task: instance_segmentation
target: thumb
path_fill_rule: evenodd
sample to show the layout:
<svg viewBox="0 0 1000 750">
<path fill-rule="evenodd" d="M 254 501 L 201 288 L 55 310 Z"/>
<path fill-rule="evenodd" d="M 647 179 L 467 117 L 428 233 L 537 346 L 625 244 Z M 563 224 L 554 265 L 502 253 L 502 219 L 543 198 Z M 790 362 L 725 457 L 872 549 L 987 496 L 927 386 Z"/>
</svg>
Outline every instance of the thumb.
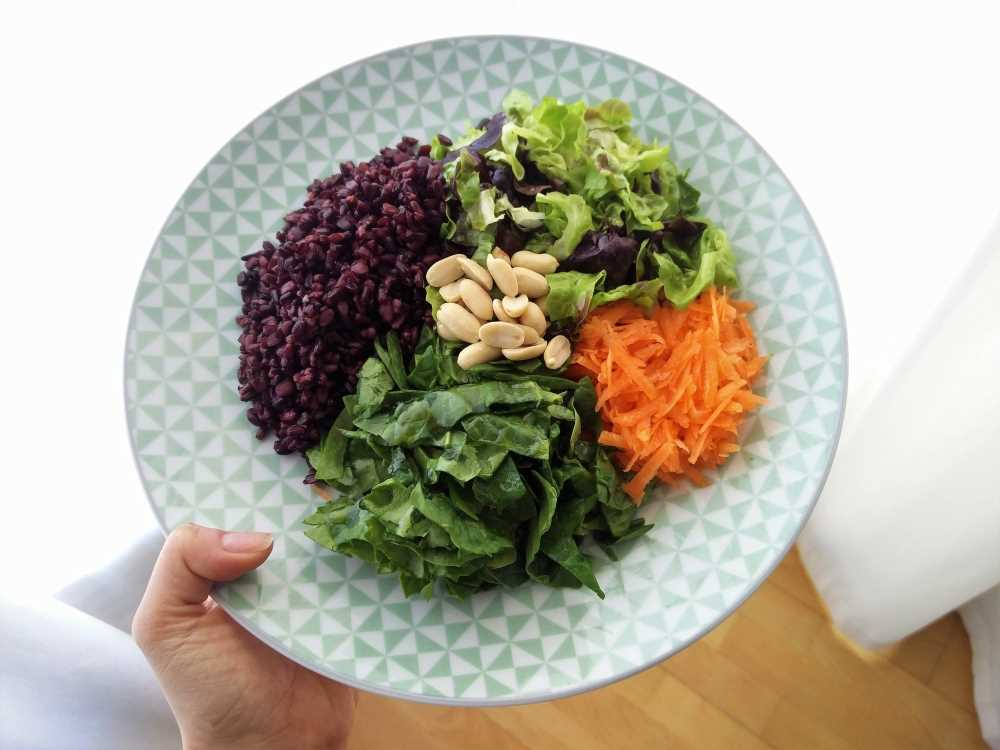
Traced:
<svg viewBox="0 0 1000 750">
<path fill-rule="evenodd" d="M 143 630 L 156 627 L 165 620 L 169 620 L 179 615 L 200 614 L 214 582 L 230 581 L 262 564 L 271 552 L 273 541 L 272 535 L 258 532 L 229 532 L 188 523 L 171 532 L 162 549 L 133 622 L 133 632 L 139 639 Z"/>
</svg>

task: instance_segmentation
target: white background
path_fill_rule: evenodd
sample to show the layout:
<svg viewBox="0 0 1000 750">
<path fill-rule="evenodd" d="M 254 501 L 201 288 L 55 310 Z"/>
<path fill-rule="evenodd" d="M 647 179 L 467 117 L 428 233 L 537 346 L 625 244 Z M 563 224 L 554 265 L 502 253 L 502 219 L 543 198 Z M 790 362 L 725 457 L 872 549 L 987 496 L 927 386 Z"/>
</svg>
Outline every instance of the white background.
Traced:
<svg viewBox="0 0 1000 750">
<path fill-rule="evenodd" d="M 0 14 L 0 183 L 4 246 L 0 259 L 0 592 L 17 595 L 46 594 L 113 556 L 153 522 L 129 454 L 122 398 L 122 351 L 130 303 L 142 264 L 167 213 L 200 168 L 239 129 L 282 96 L 332 69 L 388 48 L 441 36 L 504 33 L 557 37 L 598 46 L 646 63 L 692 87 L 724 109 L 762 143 L 798 188 L 826 240 L 839 276 L 849 320 L 852 410 L 918 329 L 1000 208 L 1000 49 L 997 13 L 986 3 L 884 7 L 875 3 L 761 5 L 757 3 L 602 3 L 503 0 L 489 3 L 274 3 L 230 2 L 103 4 L 6 3 Z"/>
</svg>

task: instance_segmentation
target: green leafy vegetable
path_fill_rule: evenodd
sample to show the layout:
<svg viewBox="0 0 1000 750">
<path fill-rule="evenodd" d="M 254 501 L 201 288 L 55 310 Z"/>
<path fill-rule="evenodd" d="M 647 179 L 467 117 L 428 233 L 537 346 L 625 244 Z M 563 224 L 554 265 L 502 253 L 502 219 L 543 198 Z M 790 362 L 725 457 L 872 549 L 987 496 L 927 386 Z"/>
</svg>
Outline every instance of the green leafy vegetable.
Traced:
<svg viewBox="0 0 1000 750">
<path fill-rule="evenodd" d="M 506 548 L 513 548 L 513 543 L 503 536 L 482 524 L 468 519 L 459 514 L 444 495 L 433 493 L 425 495 L 422 485 L 418 484 L 411 489 L 410 497 L 417 509 L 426 517 L 444 528 L 454 545 L 460 550 L 478 555 L 490 555 Z"/>
<path fill-rule="evenodd" d="M 377 358 L 370 358 L 364 364 L 359 374 L 357 390 L 357 406 L 359 415 L 367 415 L 376 411 L 381 405 L 388 393 L 394 390 L 394 379 L 384 364 Z"/>
<path fill-rule="evenodd" d="M 652 256 L 656 266 L 657 277 L 662 284 L 664 296 L 677 307 L 684 307 L 692 301 L 708 286 L 713 284 L 733 288 L 740 286 L 735 267 L 735 258 L 725 232 L 717 227 L 709 226 L 704 229 L 693 252 L 688 255 L 656 253 Z"/>
<path fill-rule="evenodd" d="M 428 285 L 425 289 L 425 298 L 431 309 L 432 316 L 436 318 L 437 312 L 441 305 L 444 304 L 444 300 L 440 293 L 439 289 Z"/>
<path fill-rule="evenodd" d="M 412 362 L 405 362 L 390 339 L 362 367 L 357 394 L 344 399 L 345 408 L 321 443 L 307 453 L 317 477 L 341 493 L 306 519 L 308 537 L 326 548 L 362 559 L 382 573 L 398 573 L 405 594 L 431 596 L 438 581 L 450 595 L 462 597 L 496 585 L 515 586 L 530 579 L 552 586 L 586 586 L 603 597 L 589 557 L 580 545 L 584 537 L 595 533 L 602 548 L 608 550 L 619 536 L 638 533 L 632 503 L 623 504 L 618 475 L 603 449 L 591 442 L 599 428 L 594 388 L 588 379 L 577 382 L 538 371 L 538 365 L 523 363 L 503 369 L 492 363 L 466 372 L 453 366 L 455 346 L 429 333 L 421 336 Z"/>
<path fill-rule="evenodd" d="M 577 271 L 566 271 L 550 274 L 547 278 L 549 289 L 546 305 L 549 318 L 554 321 L 575 320 L 583 318 L 591 307 L 591 302 L 597 291 L 603 287 L 605 272 L 589 274 Z"/>
<path fill-rule="evenodd" d="M 386 338 L 384 346 L 377 340 L 375 346 L 376 353 L 379 358 L 398 388 L 403 389 L 407 388 L 407 380 L 403 354 L 398 337 L 395 332 L 390 332 Z"/>
<path fill-rule="evenodd" d="M 536 197 L 536 204 L 544 216 L 545 227 L 556 239 L 547 251 L 559 260 L 569 257 L 585 234 L 593 228 L 591 210 L 581 195 L 569 195 L 557 192 L 541 193 Z"/>
<path fill-rule="evenodd" d="M 667 147 L 644 143 L 631 130 L 631 111 L 623 101 L 609 100 L 589 109 L 583 101 L 566 104 L 550 97 L 544 98 L 534 107 L 526 94 L 514 91 L 503 102 L 508 121 L 503 127 L 499 147 L 485 153 L 486 159 L 510 165 L 516 177 L 521 180 L 524 172 L 518 154 L 521 149 L 543 174 L 566 185 L 565 193 L 578 195 L 587 203 L 598 223 L 652 231 L 661 228 L 663 218 L 680 212 L 682 204 L 690 202 L 690 188 L 669 159 Z"/>
<path fill-rule="evenodd" d="M 597 408 L 597 400 L 596 391 L 592 382 L 589 377 L 584 377 L 579 382 L 579 386 L 573 395 L 572 404 L 575 410 L 580 416 L 582 427 L 589 437 L 595 440 L 603 429 L 603 424 Z"/>
<path fill-rule="evenodd" d="M 496 192 L 493 188 L 481 189 L 479 172 L 475 160 L 467 151 L 463 151 L 457 159 L 454 179 L 455 189 L 464 212 L 463 218 L 467 220 L 470 227 L 475 230 L 485 230 L 487 226 L 499 220 L 495 213 L 495 204 Z"/>
<path fill-rule="evenodd" d="M 501 195 L 496 201 L 496 205 L 497 209 L 502 210 L 508 213 L 513 221 L 522 229 L 531 230 L 537 229 L 542 226 L 546 217 L 544 213 L 539 211 L 533 211 L 524 206 L 514 206 L 506 195 Z"/>
<path fill-rule="evenodd" d="M 470 417 L 463 421 L 463 427 L 471 439 L 477 442 L 498 445 L 509 451 L 522 455 L 543 460 L 548 458 L 550 446 L 547 430 L 533 424 L 524 421 L 516 415 L 481 414 Z"/>
<path fill-rule="evenodd" d="M 348 442 L 342 431 L 350 428 L 353 424 L 352 415 L 348 409 L 344 408 L 331 428 L 321 440 L 319 444 L 307 451 L 307 459 L 318 475 L 331 482 L 339 482 L 345 475 L 345 459 Z"/>
<path fill-rule="evenodd" d="M 502 108 L 507 114 L 520 120 L 528 116 L 533 107 L 533 103 L 531 97 L 524 91 L 513 89 L 507 94 L 502 103 Z"/>
<path fill-rule="evenodd" d="M 533 230 L 526 243 L 527 250 L 548 251 L 564 262 L 564 270 L 595 274 L 604 271 L 607 277 L 587 295 L 585 289 L 577 290 L 576 302 L 585 297 L 590 304 L 574 316 L 582 317 L 589 308 L 628 299 L 649 310 L 661 297 L 682 308 L 710 285 L 738 287 L 733 254 L 724 231 L 697 215 L 700 193 L 669 158 L 669 148 L 644 141 L 632 130 L 632 113 L 626 103 L 613 98 L 589 107 L 583 102 L 564 103 L 548 96 L 535 104 L 524 92 L 512 91 L 504 100 L 505 123 L 498 143 L 483 154 L 490 163 L 509 166 L 516 180 L 524 179 L 528 166 L 543 174 L 556 188 L 536 195 L 535 212 L 543 215 L 543 232 L 525 210 L 510 219 L 524 230 Z M 568 307 L 557 306 L 559 319 L 572 319 Z M 483 214 L 468 199 L 474 222 Z"/>
<path fill-rule="evenodd" d="M 646 280 L 616 287 L 608 291 L 603 291 L 594 295 L 591 301 L 590 309 L 594 309 L 603 305 L 622 300 L 629 300 L 640 306 L 648 313 L 658 302 L 664 283 L 659 279 Z"/>
</svg>

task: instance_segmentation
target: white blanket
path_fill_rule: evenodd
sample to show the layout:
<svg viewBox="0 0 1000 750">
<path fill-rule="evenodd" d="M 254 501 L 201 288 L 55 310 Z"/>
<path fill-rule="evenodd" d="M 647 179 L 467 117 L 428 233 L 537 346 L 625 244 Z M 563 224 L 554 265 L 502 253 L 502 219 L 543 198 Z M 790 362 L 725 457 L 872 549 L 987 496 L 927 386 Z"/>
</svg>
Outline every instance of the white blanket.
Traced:
<svg viewBox="0 0 1000 750">
<path fill-rule="evenodd" d="M 823 496 L 800 540 L 801 555 L 838 628 L 861 645 L 876 647 L 896 641 L 961 606 L 973 645 L 976 701 L 984 734 L 994 747 L 1000 748 L 1000 590 L 1000 527 L 1000 485 L 997 481 L 997 448 L 1000 444 L 1000 219 L 955 286 L 938 307 L 897 367 L 867 394 L 853 400 L 840 449 Z"/>
<path fill-rule="evenodd" d="M 129 635 L 130 623 L 164 538 L 159 529 L 152 529 L 110 565 L 73 583 L 54 600 L 17 601 L 0 597 L 0 745 L 5 750 L 107 750 L 111 748 L 142 748 L 146 750 L 178 750 L 180 738 L 176 723 L 149 666 Z"/>
<path fill-rule="evenodd" d="M 1000 747 L 1000 585 L 961 607 L 960 612 L 972 643 L 975 700 L 983 735 L 987 742 L 995 750 Z"/>
<path fill-rule="evenodd" d="M 146 750 L 178 750 L 181 740 L 172 714 L 146 661 L 127 634 L 62 602 L 51 600 L 29 603 L 0 600 L 0 746 L 7 750 L 104 750 L 111 748 L 142 748 Z"/>
</svg>

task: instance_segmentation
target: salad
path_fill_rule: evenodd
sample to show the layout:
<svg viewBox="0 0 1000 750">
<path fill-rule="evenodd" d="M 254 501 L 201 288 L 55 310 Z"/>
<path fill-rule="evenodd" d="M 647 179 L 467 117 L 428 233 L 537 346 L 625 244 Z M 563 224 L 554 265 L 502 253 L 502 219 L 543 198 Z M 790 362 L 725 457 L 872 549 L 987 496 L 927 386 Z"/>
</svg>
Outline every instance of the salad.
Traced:
<svg viewBox="0 0 1000 750">
<path fill-rule="evenodd" d="M 751 388 L 765 364 L 746 316 L 753 305 L 730 294 L 739 286 L 734 255 L 724 230 L 698 212 L 699 193 L 670 159 L 668 146 L 643 142 L 633 130 L 630 108 L 619 100 L 568 103 L 512 91 L 500 111 L 454 139 L 441 134 L 422 146 L 412 139 L 312 186 L 305 207 L 289 215 L 276 241 L 244 259 L 240 392 L 261 438 L 274 428 L 278 451 L 303 450 L 311 467 L 305 481 L 317 484 L 325 500 L 305 521 L 307 535 L 323 547 L 364 560 L 382 573 L 397 574 L 406 595 L 432 596 L 439 586 L 454 597 L 530 581 L 556 587 L 585 587 L 604 598 L 591 561 L 596 553 L 616 561 L 621 544 L 650 531 L 636 509 L 658 484 L 708 483 L 707 473 L 737 451 L 741 422 L 764 401 Z"/>
</svg>

